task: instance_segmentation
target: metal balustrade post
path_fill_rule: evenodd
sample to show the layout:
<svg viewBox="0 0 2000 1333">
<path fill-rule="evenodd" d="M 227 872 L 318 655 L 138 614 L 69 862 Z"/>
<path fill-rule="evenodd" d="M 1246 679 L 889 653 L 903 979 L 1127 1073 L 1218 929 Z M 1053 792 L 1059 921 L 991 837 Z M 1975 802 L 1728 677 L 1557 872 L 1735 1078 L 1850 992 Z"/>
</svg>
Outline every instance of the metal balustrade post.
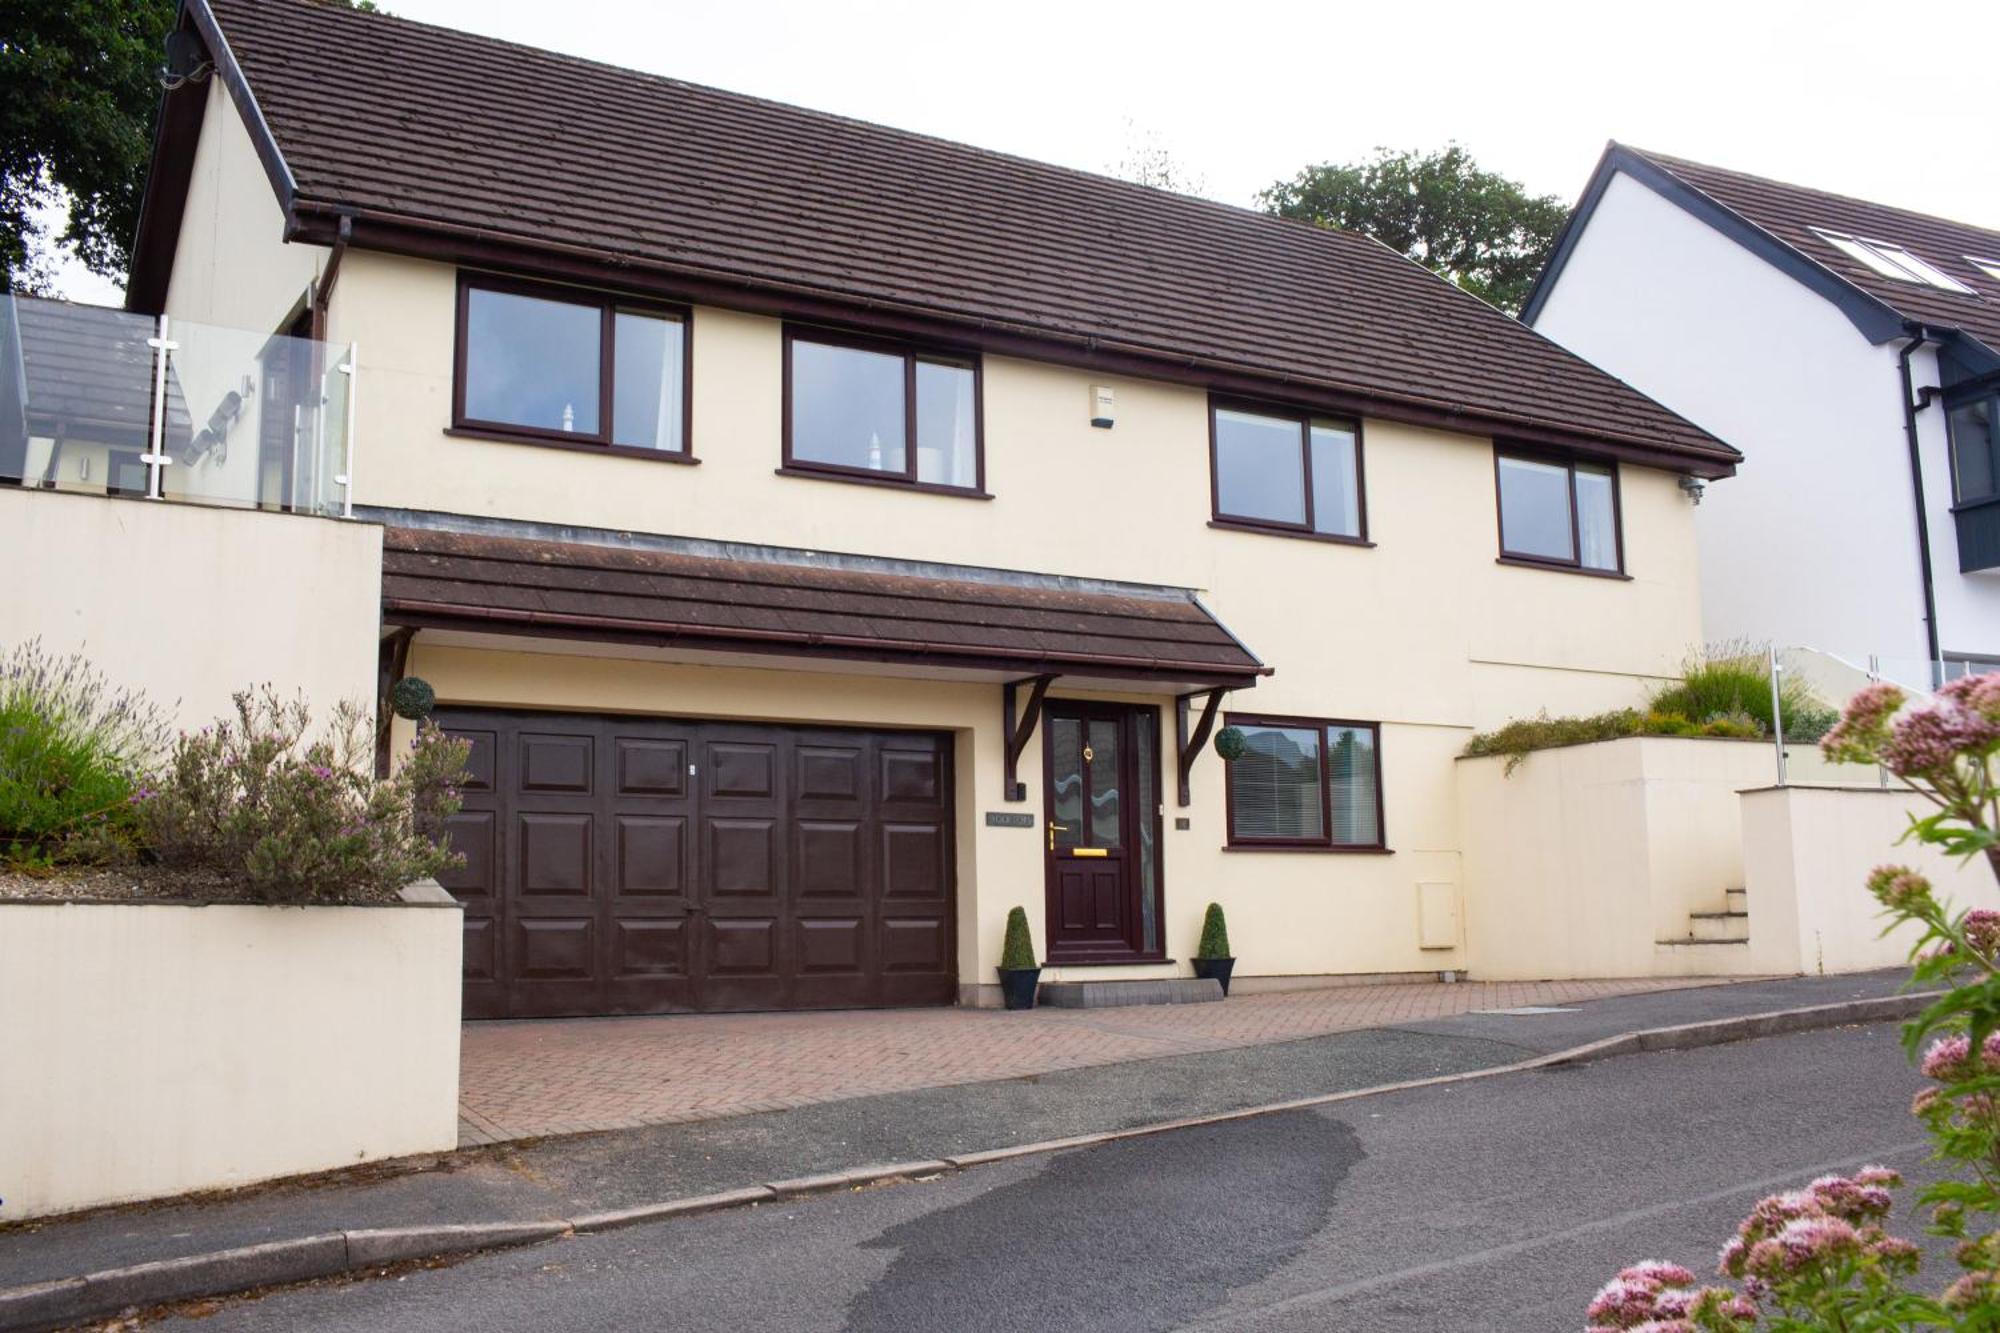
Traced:
<svg viewBox="0 0 2000 1333">
<path fill-rule="evenodd" d="M 155 355 L 149 452 L 141 456 L 141 461 L 149 467 L 147 498 L 155 500 L 164 499 L 164 470 L 171 460 L 164 453 L 164 428 L 167 410 L 166 388 L 169 356 L 180 345 L 169 338 L 169 317 L 163 313 L 158 318 L 156 336 L 147 340 Z"/>
<path fill-rule="evenodd" d="M 352 519 L 353 515 L 353 485 L 358 379 L 356 372 L 358 360 L 358 343 L 350 343 L 349 354 L 338 370 L 347 377 L 347 400 L 344 420 L 343 471 L 333 479 L 343 489 L 341 517 Z"/>
<path fill-rule="evenodd" d="M 1788 785 L 1787 762 L 1781 702 L 1780 674 L 1783 669 L 1779 662 L 1775 643 L 1767 644 L 1773 721 L 1773 736 L 1776 753 L 1776 765 L 1777 785 L 1782 788 Z"/>
</svg>

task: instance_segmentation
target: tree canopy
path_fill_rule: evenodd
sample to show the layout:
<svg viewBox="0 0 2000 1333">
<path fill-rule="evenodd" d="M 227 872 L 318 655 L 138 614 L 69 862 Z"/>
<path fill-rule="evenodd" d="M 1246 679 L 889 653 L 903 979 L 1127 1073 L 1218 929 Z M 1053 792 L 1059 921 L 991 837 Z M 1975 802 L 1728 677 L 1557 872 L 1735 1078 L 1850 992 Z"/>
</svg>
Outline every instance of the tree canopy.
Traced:
<svg viewBox="0 0 2000 1333">
<path fill-rule="evenodd" d="M 1259 194 L 1260 206 L 1277 215 L 1369 235 L 1503 310 L 1514 314 L 1524 301 L 1567 215 L 1567 206 L 1556 197 L 1530 195 L 1519 183 L 1480 168 L 1462 146 L 1455 143 L 1429 153 L 1378 148 L 1372 158 L 1358 163 L 1315 165 Z"/>
<path fill-rule="evenodd" d="M 156 77 L 162 64 L 162 42 L 176 14 L 176 0 L 13 0 L 0 41 L 0 121 L 0 266 L 19 286 L 43 286 L 51 279 L 54 248 L 67 244 L 92 271 L 122 278 L 136 229 L 154 118 L 162 91 Z M 58 231 L 39 218 L 68 199 L 68 218 Z"/>
</svg>

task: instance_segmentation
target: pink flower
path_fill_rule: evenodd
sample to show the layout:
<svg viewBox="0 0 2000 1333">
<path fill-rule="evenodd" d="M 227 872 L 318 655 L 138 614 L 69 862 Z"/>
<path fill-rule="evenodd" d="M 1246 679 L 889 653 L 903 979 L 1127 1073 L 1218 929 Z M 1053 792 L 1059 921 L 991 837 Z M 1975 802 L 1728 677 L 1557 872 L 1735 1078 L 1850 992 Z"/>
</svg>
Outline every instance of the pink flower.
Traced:
<svg viewBox="0 0 2000 1333">
<path fill-rule="evenodd" d="M 1841 720 L 1821 741 L 1823 755 L 1833 762 L 1873 763 L 1878 761 L 1882 747 L 1887 740 L 1889 719 L 1902 707 L 1906 697 L 1896 686 L 1878 682 L 1861 690 L 1851 699 Z"/>
<path fill-rule="evenodd" d="M 1896 1170 L 1880 1166 L 1872 1165 L 1863 1168 L 1852 1177 L 1857 1184 L 1890 1187 L 1901 1186 L 1902 1178 Z"/>
<path fill-rule="evenodd" d="M 1964 1070 L 1969 1054 L 1969 1039 L 1962 1035 L 1938 1039 L 1933 1042 L 1922 1058 L 1919 1071 L 1926 1077 L 1941 1081 L 1949 1081 L 1959 1076 Z"/>
<path fill-rule="evenodd" d="M 1989 909 L 1973 909 L 1965 914 L 1961 926 L 1969 944 L 1977 954 L 1990 959 L 2000 947 L 2000 911 Z"/>
<path fill-rule="evenodd" d="M 1911 912 L 1928 903 L 1932 894 L 1932 887 L 1923 875 L 1911 868 L 1893 865 L 1883 865 L 1875 868 L 1867 877 L 1866 887 L 1887 909 Z"/>
<path fill-rule="evenodd" d="M 1627 1267 L 1620 1272 L 1619 1278 L 1636 1282 L 1650 1281 L 1665 1286 L 1679 1287 L 1692 1285 L 1695 1280 L 1694 1274 L 1684 1266 L 1660 1260 L 1647 1260 Z"/>
<path fill-rule="evenodd" d="M 1597 1321 L 1611 1321 L 1614 1327 L 1629 1328 L 1637 1321 L 1650 1318 L 1655 1310 L 1655 1297 L 1660 1284 L 1649 1280 L 1631 1280 L 1621 1275 L 1604 1284 L 1586 1307 L 1586 1318 Z"/>
</svg>

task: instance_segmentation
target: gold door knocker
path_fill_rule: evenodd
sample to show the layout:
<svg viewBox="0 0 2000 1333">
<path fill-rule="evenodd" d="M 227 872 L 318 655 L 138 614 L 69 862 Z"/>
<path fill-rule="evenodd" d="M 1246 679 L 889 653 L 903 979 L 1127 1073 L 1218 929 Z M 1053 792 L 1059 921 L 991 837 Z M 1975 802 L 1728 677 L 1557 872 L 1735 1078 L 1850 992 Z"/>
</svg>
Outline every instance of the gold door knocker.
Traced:
<svg viewBox="0 0 2000 1333">
<path fill-rule="evenodd" d="M 1087 763 L 1094 761 L 1094 751 L 1091 746 L 1087 745 L 1082 748 L 1082 758 Z"/>
</svg>

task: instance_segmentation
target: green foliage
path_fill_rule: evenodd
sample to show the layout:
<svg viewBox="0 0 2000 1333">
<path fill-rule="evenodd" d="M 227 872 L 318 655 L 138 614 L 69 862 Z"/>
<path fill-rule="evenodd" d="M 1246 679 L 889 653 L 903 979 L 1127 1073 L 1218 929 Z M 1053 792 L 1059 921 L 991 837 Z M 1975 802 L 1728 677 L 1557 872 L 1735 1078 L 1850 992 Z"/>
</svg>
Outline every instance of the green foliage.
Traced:
<svg viewBox="0 0 2000 1333">
<path fill-rule="evenodd" d="M 411 881 L 435 875 L 460 860 L 444 844 L 445 821 L 458 809 L 468 743 L 449 739 L 434 726 L 423 727 L 391 779 L 377 780 L 368 769 L 371 729 L 364 711 L 349 704 L 337 709 L 324 739 L 306 740 L 310 716 L 303 701 L 282 702 L 270 689 L 236 694 L 236 717 L 179 739 L 153 796 L 139 805 L 141 830 L 148 849 L 167 865 L 241 876 L 267 902 L 299 903 L 391 894 Z"/>
<path fill-rule="evenodd" d="M 1011 909 L 1007 918 L 1000 966 L 1002 970 L 1023 970 L 1038 967 L 1025 909 L 1017 906 Z"/>
<path fill-rule="evenodd" d="M 1724 717 L 1754 720 L 1760 735 L 1771 735 L 1773 726 L 1769 663 L 1763 648 L 1734 642 L 1711 647 L 1687 659 L 1680 679 L 1654 692 L 1650 702 L 1651 709 L 1703 722 Z M 1788 742 L 1817 742 L 1837 722 L 1839 714 L 1820 699 L 1803 679 L 1794 673 L 1780 673 L 1780 702 Z"/>
<path fill-rule="evenodd" d="M 1509 314 L 1520 309 L 1567 215 L 1567 206 L 1556 197 L 1530 195 L 1516 182 L 1480 168 L 1462 146 L 1449 142 L 1444 149 L 1426 153 L 1377 148 L 1373 158 L 1363 162 L 1309 166 L 1291 180 L 1278 182 L 1259 194 L 1260 205 L 1273 214 L 1369 235 Z"/>
<path fill-rule="evenodd" d="M 10 0 L 0 32 L 0 200 L 0 278 L 26 291 L 47 290 L 54 280 L 52 246 L 73 245 L 80 260 L 94 272 L 122 281 L 136 231 L 162 87 L 158 76 L 164 64 L 163 42 L 177 15 L 177 0 Z M 59 234 L 51 236 L 34 215 L 67 201 L 70 213 Z M 360 0 L 353 8 L 374 10 L 369 0 Z"/>
<path fill-rule="evenodd" d="M 134 800 L 144 794 L 140 773 L 166 746 L 166 726 L 160 714 L 137 694 L 113 690 L 80 655 L 52 658 L 31 640 L 0 660 L 0 867 L 40 870 L 62 865 L 119 859 L 133 846 Z"/>
<path fill-rule="evenodd" d="M 1206 910 L 1196 956 L 1203 959 L 1221 959 L 1233 957 L 1228 936 L 1224 912 L 1218 903 L 1210 903 Z"/>
<path fill-rule="evenodd" d="M 430 716 L 436 706 L 436 696 L 433 687 L 421 677 L 407 676 L 398 680 L 391 689 L 390 700 L 392 708 L 396 715 L 407 720 L 421 720 Z"/>
<path fill-rule="evenodd" d="M 1242 729 L 1232 726 L 1226 726 L 1215 734 L 1212 744 L 1217 755 L 1224 760 L 1232 762 L 1241 757 L 1247 747 L 1247 739 Z"/>
<path fill-rule="evenodd" d="M 71 243 L 89 268 L 115 278 L 123 274 L 136 229 L 154 119 L 161 92 L 156 76 L 163 62 L 162 42 L 176 14 L 176 0 L 15 0 L 0 38 L 0 117 L 0 266 L 26 289 L 45 288 L 53 275 L 48 252 L 50 244 Z M 58 237 L 47 236 L 33 214 L 59 204 L 67 195 L 70 218 Z"/>
</svg>

